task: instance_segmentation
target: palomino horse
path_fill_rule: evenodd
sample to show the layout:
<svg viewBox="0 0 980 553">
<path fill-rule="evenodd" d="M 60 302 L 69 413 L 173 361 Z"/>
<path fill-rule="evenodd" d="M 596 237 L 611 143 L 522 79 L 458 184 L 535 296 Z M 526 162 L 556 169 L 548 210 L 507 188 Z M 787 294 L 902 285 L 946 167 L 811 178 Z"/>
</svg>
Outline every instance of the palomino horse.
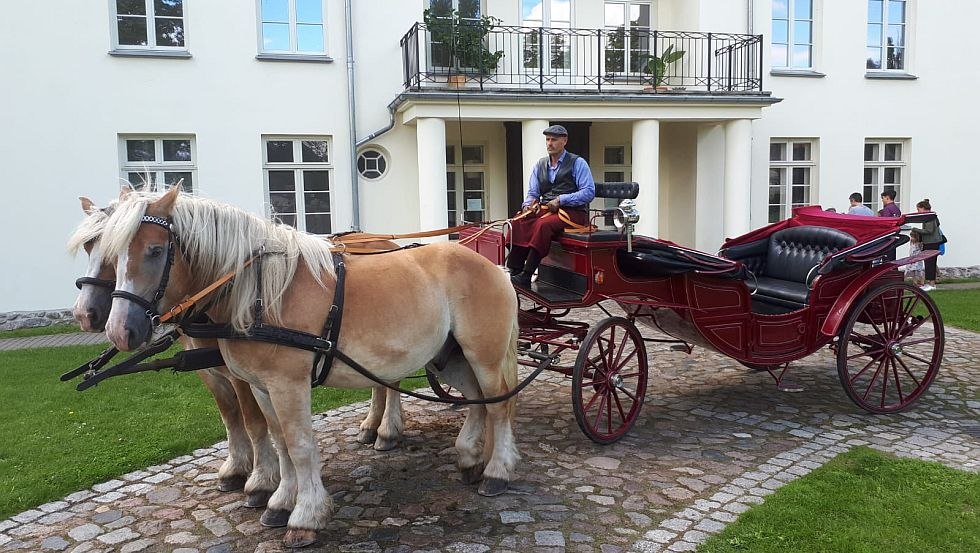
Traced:
<svg viewBox="0 0 980 553">
<path fill-rule="evenodd" d="M 196 371 L 214 397 L 228 437 L 228 456 L 218 471 L 218 488 L 222 491 L 231 491 L 244 488 L 245 497 L 244 505 L 248 507 L 264 507 L 278 485 L 279 469 L 276 451 L 272 444 L 266 421 L 252 394 L 249 384 L 232 376 L 225 366 Z M 115 207 L 115 202 L 100 210 L 89 198 L 81 197 L 82 209 L 87 216 L 78 227 L 68 242 L 69 251 L 73 254 L 84 248 L 88 255 L 88 262 L 85 276 L 77 282 L 80 291 L 73 308 L 73 314 L 84 332 L 103 332 L 111 305 L 110 293 L 115 286 L 115 265 L 102 255 L 100 239 L 106 221 Z M 182 336 L 179 340 L 185 349 L 217 346 L 216 341 Z"/>
<path fill-rule="evenodd" d="M 104 254 L 117 260 L 117 289 L 107 323 L 107 335 L 120 350 L 132 350 L 148 340 L 152 332 L 147 306 L 162 311 L 232 271 L 237 275 L 220 296 L 208 299 L 208 317 L 244 333 L 255 320 L 255 299 L 261 299 L 264 323 L 319 335 L 330 310 L 337 278 L 328 245 L 321 239 L 209 200 L 180 195 L 176 186 L 158 199 L 149 195 L 121 203 L 106 223 L 103 239 Z M 471 398 L 502 396 L 516 386 L 517 299 L 505 274 L 477 253 L 455 244 L 443 243 L 376 256 L 344 256 L 347 269 L 346 300 L 337 348 L 387 382 L 399 381 L 432 361 L 441 378 Z M 314 355 L 307 351 L 276 344 L 241 340 L 219 340 L 220 350 L 232 373 L 250 383 L 280 448 L 281 481 L 262 518 L 268 522 L 289 521 L 284 544 L 294 548 L 312 543 L 331 515 L 333 504 L 320 479 L 320 460 L 310 417 L 310 369 Z M 513 397 L 501 402 L 471 406 L 456 442 L 458 465 L 466 482 L 481 480 L 480 493 L 493 496 L 505 491 L 519 457 L 511 430 L 517 399 Z M 325 385 L 337 387 L 371 387 L 373 383 L 337 359 Z M 257 279 L 258 267 L 247 262 L 261 245 L 268 253 L 261 263 L 261 281 Z"/>
</svg>

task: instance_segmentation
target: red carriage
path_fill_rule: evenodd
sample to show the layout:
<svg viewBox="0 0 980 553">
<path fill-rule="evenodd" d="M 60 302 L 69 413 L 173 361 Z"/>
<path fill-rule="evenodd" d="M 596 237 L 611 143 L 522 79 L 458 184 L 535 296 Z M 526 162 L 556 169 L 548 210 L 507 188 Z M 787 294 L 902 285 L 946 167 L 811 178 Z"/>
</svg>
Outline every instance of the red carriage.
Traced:
<svg viewBox="0 0 980 553">
<path fill-rule="evenodd" d="M 872 413 L 893 413 L 908 407 L 930 386 L 941 364 L 945 334 L 937 306 L 927 294 L 904 282 L 900 266 L 937 254 L 931 251 L 894 261 L 896 248 L 909 240 L 902 232 L 905 224 L 922 222 L 934 214 L 917 214 L 896 218 L 858 217 L 826 212 L 815 206 L 794 209 L 793 217 L 727 241 L 717 256 L 630 233 L 636 218 L 629 208 L 596 212 L 597 216 L 615 216 L 621 232 L 601 230 L 585 234 L 566 234 L 552 244 L 551 252 L 541 265 L 536 282 L 528 289 L 516 288 L 521 301 L 519 350 L 531 355 L 520 362 L 537 367 L 542 353 L 551 356 L 577 350 L 573 365 L 557 361 L 551 368 L 571 377 L 574 414 L 582 432 L 598 443 L 611 443 L 622 437 L 634 424 L 643 402 L 647 381 L 647 342 L 672 342 L 679 350 L 701 345 L 732 358 L 749 368 L 769 371 L 782 389 L 793 388 L 782 379 L 789 364 L 829 345 L 836 354 L 838 376 L 847 395 L 860 407 Z M 460 238 L 495 263 L 504 264 L 506 233 L 492 229 L 467 229 Z M 596 197 L 635 198 L 639 189 L 636 183 L 598 183 Z M 598 305 L 609 316 L 593 325 L 566 317 L 574 309 Z M 636 323 L 667 334 L 667 339 L 645 338 Z M 614 317 L 600 302 L 608 300 L 619 305 L 626 315 Z"/>
</svg>

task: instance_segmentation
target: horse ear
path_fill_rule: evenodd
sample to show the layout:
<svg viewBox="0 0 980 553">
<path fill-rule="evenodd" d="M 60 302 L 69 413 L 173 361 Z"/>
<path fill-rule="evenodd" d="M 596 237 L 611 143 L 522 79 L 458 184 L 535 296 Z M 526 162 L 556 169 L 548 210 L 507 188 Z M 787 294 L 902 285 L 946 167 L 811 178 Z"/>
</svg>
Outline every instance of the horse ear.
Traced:
<svg viewBox="0 0 980 553">
<path fill-rule="evenodd" d="M 181 190 L 180 184 L 178 183 L 170 188 L 160 199 L 150 204 L 154 211 L 159 211 L 167 214 L 171 213 L 177 198 Z"/>
<path fill-rule="evenodd" d="M 124 200 L 135 190 L 129 184 L 125 184 L 120 187 L 119 200 Z"/>
<path fill-rule="evenodd" d="M 86 197 L 82 196 L 83 197 L 79 197 L 81 204 L 82 209 L 85 214 L 89 214 L 98 208 L 96 208 L 94 202 L 90 199 Z"/>
</svg>

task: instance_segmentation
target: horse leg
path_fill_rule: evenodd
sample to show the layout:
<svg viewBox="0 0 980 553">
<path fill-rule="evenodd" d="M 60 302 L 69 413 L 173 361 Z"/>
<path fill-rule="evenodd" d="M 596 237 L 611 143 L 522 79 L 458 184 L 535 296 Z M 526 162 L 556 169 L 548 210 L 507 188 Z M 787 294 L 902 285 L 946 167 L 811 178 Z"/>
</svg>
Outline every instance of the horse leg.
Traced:
<svg viewBox="0 0 980 553">
<path fill-rule="evenodd" d="M 218 489 L 223 492 L 238 490 L 244 487 L 253 464 L 253 453 L 250 441 L 244 425 L 236 390 L 224 375 L 213 369 L 195 371 L 214 397 L 221 417 L 225 427 L 228 441 L 228 456 L 218 471 Z"/>
<path fill-rule="evenodd" d="M 492 496 L 498 495 L 506 491 L 517 462 L 520 458 L 513 435 L 512 424 L 516 414 L 517 400 L 515 396 L 507 400 L 486 405 L 488 420 L 486 427 L 485 451 L 489 456 L 483 475 L 483 480 L 478 490 L 481 495 Z M 517 323 L 515 319 L 511 332 L 511 338 L 503 355 L 499 356 L 496 362 L 481 366 L 471 362 L 475 376 L 479 381 L 483 397 L 495 397 L 506 393 L 517 386 L 516 340 L 518 333 Z M 471 353 L 468 359 L 477 357 Z"/>
<path fill-rule="evenodd" d="M 297 481 L 296 472 L 290 457 L 278 414 L 275 409 L 268 392 L 253 387 L 253 394 L 257 404 L 261 407 L 276 444 L 278 454 L 280 471 L 280 480 L 278 486 L 267 502 L 266 509 L 260 518 L 260 522 L 263 526 L 272 527 L 281 527 L 286 525 L 293 509 L 296 497 Z"/>
<path fill-rule="evenodd" d="M 269 499 L 279 485 L 280 473 L 278 454 L 272 442 L 269 427 L 265 417 L 253 394 L 251 386 L 243 380 L 230 376 L 229 379 L 236 392 L 245 428 L 249 436 L 253 453 L 253 463 L 251 473 L 244 487 L 245 498 L 244 505 L 251 508 L 265 507 Z"/>
<path fill-rule="evenodd" d="M 356 438 L 359 443 L 365 444 L 374 443 L 378 437 L 378 430 L 383 418 L 385 407 L 385 399 L 384 394 L 387 389 L 382 387 L 374 387 L 372 390 L 372 396 L 370 408 L 367 415 L 360 425 L 360 431 Z"/>
<path fill-rule="evenodd" d="M 292 511 L 288 521 L 288 529 L 283 541 L 286 548 L 295 548 L 315 543 L 317 530 L 325 527 L 333 511 L 333 500 L 324 487 L 321 478 L 321 463 L 319 449 L 314 438 L 311 415 L 311 393 L 305 381 L 293 382 L 286 380 L 275 383 L 276 387 L 270 387 L 269 397 L 281 427 L 284 447 L 294 468 L 295 493 L 290 504 Z M 277 504 L 277 500 L 286 498 L 277 497 L 282 489 L 281 485 L 270 501 L 270 508 Z"/>
<path fill-rule="evenodd" d="M 484 433 L 486 422 L 486 409 L 484 405 L 470 405 L 463 425 L 455 442 L 458 457 L 457 462 L 463 483 L 470 484 L 478 482 L 483 476 L 485 463 L 481 454 L 480 440 Z M 481 397 L 478 381 L 457 344 L 446 357 L 433 362 L 435 370 L 429 369 L 441 380 L 457 389 L 468 399 L 477 399 Z"/>
<path fill-rule="evenodd" d="M 380 451 L 387 451 L 396 447 L 403 434 L 404 427 L 402 406 L 400 393 L 394 390 L 384 388 L 385 396 L 385 404 L 383 416 L 378 429 L 377 438 L 374 444 L 374 449 Z M 378 392 L 380 388 L 374 388 L 374 393 Z M 400 385 L 400 382 L 394 385 L 396 386 Z"/>
</svg>

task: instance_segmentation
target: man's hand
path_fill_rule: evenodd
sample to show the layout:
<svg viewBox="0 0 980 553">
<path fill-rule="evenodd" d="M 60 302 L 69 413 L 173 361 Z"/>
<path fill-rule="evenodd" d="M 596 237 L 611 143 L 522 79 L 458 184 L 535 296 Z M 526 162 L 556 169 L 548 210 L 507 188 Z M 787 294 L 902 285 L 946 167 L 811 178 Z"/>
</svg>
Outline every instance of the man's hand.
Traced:
<svg viewBox="0 0 980 553">
<path fill-rule="evenodd" d="M 547 207 L 550 213 L 557 213 L 560 207 L 559 200 L 560 199 L 556 198 L 547 203 Z"/>
</svg>

